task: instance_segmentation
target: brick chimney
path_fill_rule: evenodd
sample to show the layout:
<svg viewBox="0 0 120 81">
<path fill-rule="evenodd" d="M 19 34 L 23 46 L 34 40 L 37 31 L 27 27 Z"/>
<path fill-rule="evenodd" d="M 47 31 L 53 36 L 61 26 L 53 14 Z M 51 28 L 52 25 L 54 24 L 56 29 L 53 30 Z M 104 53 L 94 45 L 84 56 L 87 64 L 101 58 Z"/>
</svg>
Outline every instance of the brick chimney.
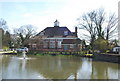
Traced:
<svg viewBox="0 0 120 81">
<path fill-rule="evenodd" d="M 75 27 L 75 36 L 78 37 L 77 34 L 77 27 Z"/>
</svg>

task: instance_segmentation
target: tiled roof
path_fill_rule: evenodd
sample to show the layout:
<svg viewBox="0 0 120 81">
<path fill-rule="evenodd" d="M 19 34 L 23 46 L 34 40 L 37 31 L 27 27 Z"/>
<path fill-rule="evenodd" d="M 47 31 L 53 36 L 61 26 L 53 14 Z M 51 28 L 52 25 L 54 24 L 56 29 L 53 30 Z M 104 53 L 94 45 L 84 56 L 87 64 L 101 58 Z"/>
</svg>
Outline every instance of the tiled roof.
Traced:
<svg viewBox="0 0 120 81">
<path fill-rule="evenodd" d="M 39 34 L 44 33 L 44 35 L 49 37 L 60 36 L 65 36 L 64 33 L 64 31 L 68 31 L 68 35 L 66 36 L 74 36 L 76 35 L 72 32 L 66 27 L 48 27 L 44 29 L 44 30 L 37 34 L 37 35 L 41 35 Z"/>
</svg>

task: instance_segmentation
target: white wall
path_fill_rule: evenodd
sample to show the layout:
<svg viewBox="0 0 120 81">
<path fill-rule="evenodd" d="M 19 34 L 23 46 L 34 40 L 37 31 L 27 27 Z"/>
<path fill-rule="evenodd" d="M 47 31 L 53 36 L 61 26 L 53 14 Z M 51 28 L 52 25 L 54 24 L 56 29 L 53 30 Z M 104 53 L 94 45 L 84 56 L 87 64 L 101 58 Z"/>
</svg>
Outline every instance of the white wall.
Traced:
<svg viewBox="0 0 120 81">
<path fill-rule="evenodd" d="M 120 47 L 120 0 L 118 3 L 118 35 L 119 45 Z"/>
<path fill-rule="evenodd" d="M 2 51 L 2 30 L 0 28 L 0 51 Z"/>
</svg>

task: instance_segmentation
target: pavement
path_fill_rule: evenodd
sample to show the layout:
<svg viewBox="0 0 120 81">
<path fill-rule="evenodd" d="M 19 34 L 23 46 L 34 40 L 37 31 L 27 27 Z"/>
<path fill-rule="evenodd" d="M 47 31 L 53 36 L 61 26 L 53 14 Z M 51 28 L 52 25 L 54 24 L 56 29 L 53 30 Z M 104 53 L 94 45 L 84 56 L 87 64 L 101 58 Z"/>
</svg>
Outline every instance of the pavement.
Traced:
<svg viewBox="0 0 120 81">
<path fill-rule="evenodd" d="M 4 53 L 18 53 L 15 51 L 0 51 L 0 55 L 2 55 Z"/>
</svg>

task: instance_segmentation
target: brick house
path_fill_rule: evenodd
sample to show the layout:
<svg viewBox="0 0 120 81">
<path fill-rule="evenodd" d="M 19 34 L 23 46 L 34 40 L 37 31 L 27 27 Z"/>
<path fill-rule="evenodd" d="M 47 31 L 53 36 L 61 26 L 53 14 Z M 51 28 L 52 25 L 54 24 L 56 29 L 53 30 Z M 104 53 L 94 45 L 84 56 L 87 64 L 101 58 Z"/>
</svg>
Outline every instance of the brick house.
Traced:
<svg viewBox="0 0 120 81">
<path fill-rule="evenodd" d="M 77 35 L 77 27 L 75 28 L 75 32 L 71 32 L 67 27 L 59 27 L 59 22 L 56 20 L 54 23 L 54 27 L 48 27 L 43 30 L 35 36 L 31 38 L 31 42 L 29 44 L 29 49 L 32 50 L 48 51 L 76 51 L 81 50 L 83 46 L 82 45 L 82 40 L 79 39 Z"/>
</svg>

